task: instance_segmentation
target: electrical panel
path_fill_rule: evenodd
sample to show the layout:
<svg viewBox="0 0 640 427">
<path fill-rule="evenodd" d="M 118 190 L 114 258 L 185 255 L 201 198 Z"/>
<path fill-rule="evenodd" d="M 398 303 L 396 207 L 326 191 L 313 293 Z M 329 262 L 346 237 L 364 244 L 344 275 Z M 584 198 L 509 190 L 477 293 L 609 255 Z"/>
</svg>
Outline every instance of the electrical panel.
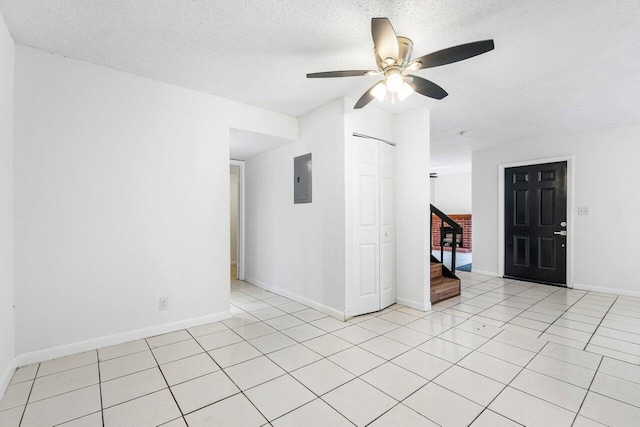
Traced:
<svg viewBox="0 0 640 427">
<path fill-rule="evenodd" d="M 305 203 L 312 203 L 312 154 L 308 153 L 294 158 L 294 204 Z"/>
</svg>

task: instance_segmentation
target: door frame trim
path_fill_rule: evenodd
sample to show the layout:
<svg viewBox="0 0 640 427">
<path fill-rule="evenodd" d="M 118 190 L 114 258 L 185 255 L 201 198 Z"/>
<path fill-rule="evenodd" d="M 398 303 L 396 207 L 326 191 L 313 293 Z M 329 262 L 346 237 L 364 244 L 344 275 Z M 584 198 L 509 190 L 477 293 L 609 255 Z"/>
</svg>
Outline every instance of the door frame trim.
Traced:
<svg viewBox="0 0 640 427">
<path fill-rule="evenodd" d="M 574 165 L 575 157 L 572 155 L 555 157 L 529 160 L 499 164 L 498 167 L 498 260 L 498 277 L 504 277 L 505 264 L 504 260 L 505 252 L 505 222 L 504 218 L 505 212 L 505 180 L 504 176 L 506 168 L 567 161 L 567 230 L 568 234 L 567 239 L 566 280 L 566 288 L 573 288 L 573 260 L 574 252 L 573 248 L 574 218 Z"/>
<path fill-rule="evenodd" d="M 242 160 L 238 160 L 230 159 L 230 165 L 238 166 L 239 185 L 238 194 L 238 219 L 237 242 L 237 280 L 244 280 L 245 262 L 245 162 Z"/>
</svg>

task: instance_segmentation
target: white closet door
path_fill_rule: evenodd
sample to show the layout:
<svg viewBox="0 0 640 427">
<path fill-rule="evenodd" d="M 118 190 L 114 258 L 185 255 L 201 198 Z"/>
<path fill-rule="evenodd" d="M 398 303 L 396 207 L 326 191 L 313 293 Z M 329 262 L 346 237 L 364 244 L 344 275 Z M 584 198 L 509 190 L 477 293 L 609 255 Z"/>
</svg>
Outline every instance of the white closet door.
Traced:
<svg viewBox="0 0 640 427">
<path fill-rule="evenodd" d="M 354 222 L 353 287 L 352 314 L 357 315 L 380 310 L 379 265 L 380 254 L 379 241 L 380 237 L 379 208 L 379 141 L 354 137 Z"/>
<path fill-rule="evenodd" d="M 379 155 L 379 164 L 380 176 L 379 181 L 380 241 L 380 309 L 383 309 L 395 303 L 396 294 L 395 273 L 395 208 L 394 190 L 395 166 L 394 147 L 388 144 L 383 143 L 379 143 L 380 148 Z"/>
</svg>

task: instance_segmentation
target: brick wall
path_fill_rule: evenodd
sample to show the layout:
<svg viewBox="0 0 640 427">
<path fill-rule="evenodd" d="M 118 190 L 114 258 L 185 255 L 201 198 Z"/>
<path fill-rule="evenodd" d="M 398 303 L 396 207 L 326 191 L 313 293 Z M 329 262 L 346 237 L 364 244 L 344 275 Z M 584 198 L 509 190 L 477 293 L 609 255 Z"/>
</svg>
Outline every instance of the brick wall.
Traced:
<svg viewBox="0 0 640 427">
<path fill-rule="evenodd" d="M 457 248 L 457 252 L 467 253 L 472 251 L 472 218 L 471 214 L 453 214 L 448 215 L 451 219 L 459 224 L 463 230 L 463 238 L 462 247 Z M 440 250 L 440 235 L 441 219 L 433 214 L 432 217 L 432 245 L 433 249 Z M 451 248 L 445 246 L 444 251 L 451 251 Z M 447 225 L 445 222 L 445 228 Z"/>
</svg>

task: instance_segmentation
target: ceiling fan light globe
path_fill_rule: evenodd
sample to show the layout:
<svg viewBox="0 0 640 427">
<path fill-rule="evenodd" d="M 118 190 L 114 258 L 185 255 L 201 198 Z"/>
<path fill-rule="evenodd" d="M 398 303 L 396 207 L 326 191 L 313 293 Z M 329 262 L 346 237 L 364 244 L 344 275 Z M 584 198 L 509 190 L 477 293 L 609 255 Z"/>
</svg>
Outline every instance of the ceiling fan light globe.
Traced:
<svg viewBox="0 0 640 427">
<path fill-rule="evenodd" d="M 422 62 L 418 61 L 415 61 L 411 63 L 405 68 L 405 71 L 412 71 L 419 70 L 422 66 Z"/>
<path fill-rule="evenodd" d="M 397 92 L 398 98 L 401 101 L 405 99 L 409 96 L 414 92 L 413 88 L 408 84 L 405 82 L 400 88 Z"/>
<path fill-rule="evenodd" d="M 399 91 L 404 83 L 404 80 L 401 74 L 399 72 L 397 73 L 391 73 L 387 75 L 386 84 L 387 88 L 390 92 L 395 93 Z"/>
<path fill-rule="evenodd" d="M 385 98 L 387 93 L 387 88 L 385 84 L 381 82 L 375 86 L 371 89 L 370 93 L 377 99 L 380 101 L 384 101 Z"/>
</svg>

